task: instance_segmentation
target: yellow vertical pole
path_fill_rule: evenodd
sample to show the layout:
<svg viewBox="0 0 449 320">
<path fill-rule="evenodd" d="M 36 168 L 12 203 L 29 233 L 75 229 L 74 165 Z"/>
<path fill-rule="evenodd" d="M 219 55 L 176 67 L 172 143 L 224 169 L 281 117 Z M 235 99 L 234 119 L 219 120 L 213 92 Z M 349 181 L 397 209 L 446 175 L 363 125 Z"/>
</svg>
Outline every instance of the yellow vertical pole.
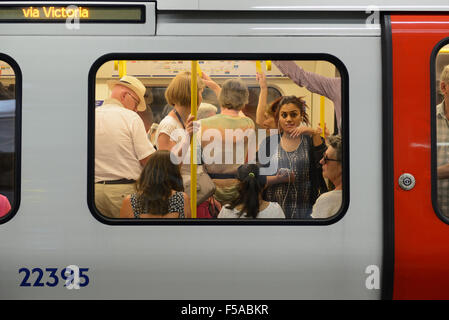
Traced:
<svg viewBox="0 0 449 320">
<path fill-rule="evenodd" d="M 190 146 L 191 148 L 190 159 L 191 175 L 190 194 L 190 198 L 191 214 L 192 218 L 197 218 L 197 204 L 196 206 L 197 198 L 197 175 L 196 152 L 196 135 L 192 134 L 191 142 Z M 194 117 L 194 120 L 196 120 L 197 114 L 197 77 L 198 61 L 191 61 L 191 113 Z"/>
<path fill-rule="evenodd" d="M 271 71 L 272 67 L 271 66 L 271 62 L 272 61 L 268 60 L 266 62 L 266 69 L 267 71 Z"/>
<path fill-rule="evenodd" d="M 119 60 L 118 66 L 119 74 L 119 78 L 121 78 L 127 74 L 126 67 L 126 61 L 122 61 L 124 60 L 120 61 Z"/>
<path fill-rule="evenodd" d="M 262 73 L 261 61 L 256 61 L 256 70 L 258 73 Z"/>
<path fill-rule="evenodd" d="M 320 124 L 322 131 L 321 137 L 325 138 L 325 132 L 324 134 L 325 126 L 325 98 L 324 96 L 320 96 Z"/>
<path fill-rule="evenodd" d="M 197 63 L 197 71 L 200 78 L 202 78 L 202 72 L 201 68 L 199 64 L 199 60 Z"/>
</svg>

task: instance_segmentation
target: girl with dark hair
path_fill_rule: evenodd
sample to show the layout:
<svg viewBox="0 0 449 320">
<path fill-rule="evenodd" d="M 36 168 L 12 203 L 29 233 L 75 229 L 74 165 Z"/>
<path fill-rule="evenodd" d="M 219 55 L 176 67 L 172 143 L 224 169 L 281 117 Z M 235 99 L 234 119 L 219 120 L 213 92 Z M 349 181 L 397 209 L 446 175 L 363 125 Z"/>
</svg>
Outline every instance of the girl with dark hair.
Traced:
<svg viewBox="0 0 449 320">
<path fill-rule="evenodd" d="M 151 155 L 139 178 L 136 182 L 136 193 L 129 195 L 124 199 L 120 213 L 120 218 L 190 218 L 190 199 L 184 191 L 179 165 L 173 164 L 170 158 L 170 152 L 165 150 L 159 150 Z"/>
<path fill-rule="evenodd" d="M 266 186 L 266 176 L 261 176 L 259 173 L 259 167 L 255 164 L 246 164 L 239 167 L 237 171 L 237 179 L 239 180 L 238 191 L 238 197 L 230 204 L 223 207 L 217 218 L 286 218 L 279 204 L 275 202 L 267 202 L 262 199 L 262 193 Z"/>
<path fill-rule="evenodd" d="M 273 103 L 272 107 L 279 134 L 273 135 L 266 138 L 259 147 L 259 160 L 261 150 L 265 150 L 265 159 L 270 159 L 270 166 L 279 169 L 278 175 L 268 178 L 268 185 L 263 198 L 268 201 L 275 201 L 280 204 L 287 218 L 305 219 L 310 217 L 312 207 L 320 193 L 328 191 L 321 173 L 319 162 L 326 150 L 326 145 L 320 135 L 321 128 L 314 129 L 310 127 L 310 123 L 306 111 L 306 104 L 304 100 L 295 96 L 284 96 Z M 297 129 L 301 123 L 305 123 L 309 129 L 311 134 L 297 134 Z M 270 151 L 271 139 L 277 139 L 276 147 Z M 287 179 L 281 179 L 280 171 L 286 172 Z"/>
</svg>

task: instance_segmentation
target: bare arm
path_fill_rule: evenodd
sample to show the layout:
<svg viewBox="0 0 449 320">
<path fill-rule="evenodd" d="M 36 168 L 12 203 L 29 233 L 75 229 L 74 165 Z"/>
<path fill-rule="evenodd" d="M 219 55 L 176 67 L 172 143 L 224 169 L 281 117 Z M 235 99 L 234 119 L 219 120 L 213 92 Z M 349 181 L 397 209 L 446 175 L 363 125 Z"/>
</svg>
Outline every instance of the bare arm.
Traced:
<svg viewBox="0 0 449 320">
<path fill-rule="evenodd" d="M 150 155 L 148 156 L 143 159 L 139 160 L 140 163 L 142 167 L 146 167 L 145 166 L 149 159 Z"/>
<path fill-rule="evenodd" d="M 120 218 L 134 218 L 129 194 L 123 201 L 122 206 L 120 210 Z"/>
<path fill-rule="evenodd" d="M 278 173 L 274 176 L 267 176 L 267 185 L 270 186 L 275 184 L 286 183 L 293 183 L 295 180 L 295 176 L 293 172 L 289 172 L 291 173 L 288 175 L 281 175 Z"/>
<path fill-rule="evenodd" d="M 191 218 L 190 200 L 189 196 L 185 193 L 183 193 L 184 199 L 184 210 L 185 218 Z"/>
<path fill-rule="evenodd" d="M 206 86 L 213 90 L 217 97 L 218 98 L 220 94 L 221 90 L 221 87 L 206 74 L 207 73 L 202 72 L 201 76 Z"/>
<path fill-rule="evenodd" d="M 449 179 L 449 164 L 445 164 L 437 167 L 437 175 L 438 179 Z"/>
<path fill-rule="evenodd" d="M 260 126 L 262 126 L 264 121 L 265 121 L 265 114 L 267 102 L 268 89 L 267 87 L 266 78 L 264 73 L 259 74 L 258 72 L 256 76 L 260 86 L 260 92 L 258 104 L 256 114 L 256 123 Z"/>
<path fill-rule="evenodd" d="M 287 76 L 300 87 L 304 87 L 313 93 L 325 96 L 326 97 L 333 101 L 340 98 L 341 82 L 341 78 L 328 78 L 317 74 L 312 72 L 308 72 L 303 69 L 297 65 L 294 61 L 273 61 L 273 62 L 283 74 Z"/>
<path fill-rule="evenodd" d="M 158 137 L 158 150 L 166 150 L 170 151 L 176 144 L 176 142 L 171 140 L 169 136 L 168 135 L 164 133 L 160 133 Z"/>
</svg>

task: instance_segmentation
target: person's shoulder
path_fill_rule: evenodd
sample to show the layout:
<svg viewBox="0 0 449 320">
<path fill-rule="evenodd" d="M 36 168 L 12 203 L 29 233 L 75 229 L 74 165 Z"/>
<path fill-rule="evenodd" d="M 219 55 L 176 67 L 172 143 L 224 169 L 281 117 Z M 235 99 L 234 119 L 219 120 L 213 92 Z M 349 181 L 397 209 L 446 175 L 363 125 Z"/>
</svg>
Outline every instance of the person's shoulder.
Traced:
<svg viewBox="0 0 449 320">
<path fill-rule="evenodd" d="M 280 205 L 276 202 L 269 202 L 269 204 L 264 210 L 260 211 L 257 217 L 258 218 L 285 218 L 285 215 Z"/>
<path fill-rule="evenodd" d="M 169 129 L 173 130 L 177 128 L 178 127 L 178 123 L 174 118 L 169 115 L 168 115 L 162 119 L 158 126 L 158 130 L 161 131 L 162 131 L 165 129 Z"/>
<path fill-rule="evenodd" d="M 215 114 L 213 116 L 201 119 L 198 121 L 202 124 L 200 125 L 212 123 L 216 121 L 220 121 L 221 117 L 222 119 L 222 114 Z"/>
<path fill-rule="evenodd" d="M 232 209 L 227 206 L 229 205 L 224 205 L 221 210 L 219 214 L 218 213 L 218 218 L 235 218 L 237 217 L 235 213 L 235 209 Z"/>
</svg>

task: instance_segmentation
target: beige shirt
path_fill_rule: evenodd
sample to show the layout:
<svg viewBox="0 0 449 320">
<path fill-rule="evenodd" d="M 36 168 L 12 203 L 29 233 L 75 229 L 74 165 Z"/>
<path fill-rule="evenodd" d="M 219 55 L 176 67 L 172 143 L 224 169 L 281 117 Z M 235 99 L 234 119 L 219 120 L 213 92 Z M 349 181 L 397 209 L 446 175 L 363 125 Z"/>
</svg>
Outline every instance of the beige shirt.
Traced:
<svg viewBox="0 0 449 320">
<path fill-rule="evenodd" d="M 320 195 L 316 201 L 315 205 L 313 206 L 313 210 L 311 215 L 313 219 L 314 218 L 323 219 L 328 218 L 336 214 L 340 210 L 342 202 L 342 190 L 332 190 L 334 191 L 327 192 Z"/>
<path fill-rule="evenodd" d="M 117 99 L 107 99 L 103 105 L 95 109 L 95 182 L 102 181 L 118 180 L 123 178 L 136 180 L 140 175 L 142 167 L 139 161 L 147 157 L 155 151 L 153 146 L 148 139 L 143 122 L 136 112 L 126 109 Z"/>
</svg>

